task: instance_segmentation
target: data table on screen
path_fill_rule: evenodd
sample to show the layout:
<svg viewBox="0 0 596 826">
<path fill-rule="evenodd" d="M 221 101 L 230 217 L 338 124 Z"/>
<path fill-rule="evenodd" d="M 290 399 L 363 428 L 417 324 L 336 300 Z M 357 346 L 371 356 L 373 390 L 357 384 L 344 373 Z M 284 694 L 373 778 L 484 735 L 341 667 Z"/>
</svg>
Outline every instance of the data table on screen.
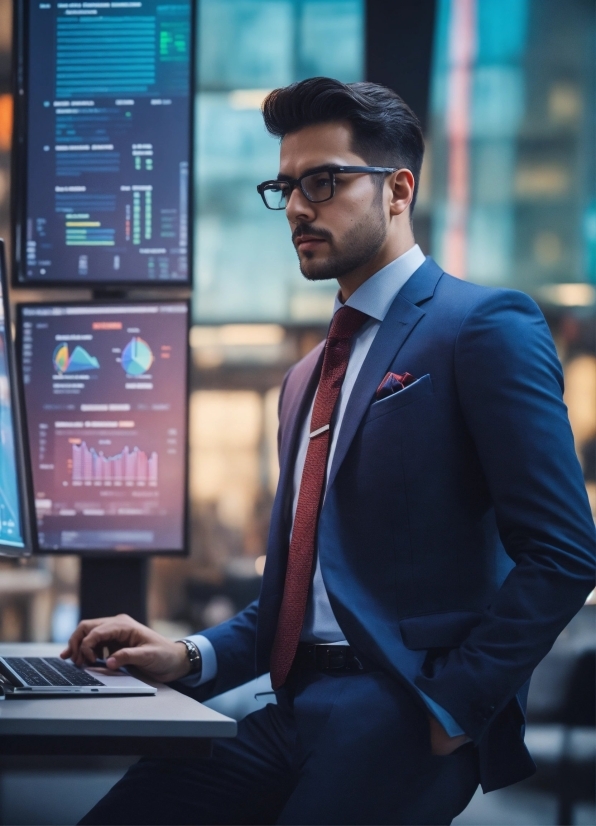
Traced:
<svg viewBox="0 0 596 826">
<path fill-rule="evenodd" d="M 19 55 L 22 101 L 17 107 L 17 128 L 22 146 L 15 167 L 19 188 L 16 248 L 19 281 L 26 283 L 188 283 L 189 172 L 192 141 L 192 5 L 190 1 L 139 0 L 133 2 L 43 3 L 26 0 Z"/>
</svg>

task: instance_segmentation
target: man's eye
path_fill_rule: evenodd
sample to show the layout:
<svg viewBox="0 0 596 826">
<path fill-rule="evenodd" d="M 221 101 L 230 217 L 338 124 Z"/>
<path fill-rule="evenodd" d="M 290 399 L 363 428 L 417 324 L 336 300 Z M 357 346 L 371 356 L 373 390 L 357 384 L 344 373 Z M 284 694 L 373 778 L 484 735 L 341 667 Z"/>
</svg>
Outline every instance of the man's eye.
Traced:
<svg viewBox="0 0 596 826">
<path fill-rule="evenodd" d="M 313 182 L 317 189 L 322 189 L 330 187 L 330 181 L 329 176 L 325 175 L 320 176 L 315 176 Z"/>
</svg>

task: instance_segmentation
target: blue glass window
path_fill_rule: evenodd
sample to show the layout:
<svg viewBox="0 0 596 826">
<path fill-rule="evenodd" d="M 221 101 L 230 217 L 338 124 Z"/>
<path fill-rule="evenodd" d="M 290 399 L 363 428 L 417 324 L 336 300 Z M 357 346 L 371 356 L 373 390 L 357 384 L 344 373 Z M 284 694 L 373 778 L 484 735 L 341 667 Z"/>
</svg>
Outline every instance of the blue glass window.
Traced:
<svg viewBox="0 0 596 826">
<path fill-rule="evenodd" d="M 260 107 L 267 91 L 313 75 L 328 75 L 349 83 L 363 78 L 364 0 L 202 0 L 199 6 L 197 119 L 196 138 L 196 198 L 194 319 L 200 323 L 273 321 L 284 323 L 326 322 L 330 314 L 336 283 L 307 284 L 300 273 L 284 214 L 266 211 L 256 191 L 256 184 L 278 173 L 279 143 L 265 132 Z"/>
<path fill-rule="evenodd" d="M 589 288 L 572 291 L 558 288 L 596 282 L 596 177 L 594 148 L 596 119 L 593 56 L 596 19 L 592 3 L 565 4 L 555 0 L 439 0 L 432 83 L 431 144 L 433 152 L 432 211 L 433 253 L 448 271 L 481 283 L 514 286 L 545 300 L 560 294 L 568 305 L 593 303 L 596 292 Z"/>
</svg>

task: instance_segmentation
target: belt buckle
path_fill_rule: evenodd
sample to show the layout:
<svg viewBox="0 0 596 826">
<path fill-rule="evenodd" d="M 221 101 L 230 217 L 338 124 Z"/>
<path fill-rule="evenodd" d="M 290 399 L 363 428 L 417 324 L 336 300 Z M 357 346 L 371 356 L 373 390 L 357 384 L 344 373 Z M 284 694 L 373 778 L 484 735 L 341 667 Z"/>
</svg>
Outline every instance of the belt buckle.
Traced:
<svg viewBox="0 0 596 826">
<path fill-rule="evenodd" d="M 345 668 L 346 662 L 346 652 L 338 646 L 322 646 L 316 650 L 320 656 L 320 668 L 327 671 L 335 671 Z M 334 648 L 341 650 L 333 651 Z"/>
</svg>

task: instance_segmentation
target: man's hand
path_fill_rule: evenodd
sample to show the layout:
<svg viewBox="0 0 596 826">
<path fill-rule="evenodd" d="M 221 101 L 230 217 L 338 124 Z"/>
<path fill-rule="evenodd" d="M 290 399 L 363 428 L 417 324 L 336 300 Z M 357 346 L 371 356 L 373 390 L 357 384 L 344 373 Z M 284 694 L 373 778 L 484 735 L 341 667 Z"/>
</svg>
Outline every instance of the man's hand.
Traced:
<svg viewBox="0 0 596 826">
<path fill-rule="evenodd" d="M 445 730 L 434 716 L 428 715 L 430 728 L 431 750 L 433 755 L 442 756 L 446 756 L 450 754 L 462 745 L 472 740 L 466 734 L 450 737 Z"/>
<path fill-rule="evenodd" d="M 190 667 L 186 647 L 181 643 L 171 641 L 124 614 L 117 616 L 81 621 L 70 639 L 67 648 L 59 655 L 65 659 L 70 657 L 77 666 L 82 667 L 92 665 L 98 657 L 102 658 L 105 646 L 109 652 L 106 662 L 109 669 L 115 670 L 122 666 L 132 665 L 136 667 L 148 678 L 161 682 L 171 682 L 188 674 Z"/>
</svg>

